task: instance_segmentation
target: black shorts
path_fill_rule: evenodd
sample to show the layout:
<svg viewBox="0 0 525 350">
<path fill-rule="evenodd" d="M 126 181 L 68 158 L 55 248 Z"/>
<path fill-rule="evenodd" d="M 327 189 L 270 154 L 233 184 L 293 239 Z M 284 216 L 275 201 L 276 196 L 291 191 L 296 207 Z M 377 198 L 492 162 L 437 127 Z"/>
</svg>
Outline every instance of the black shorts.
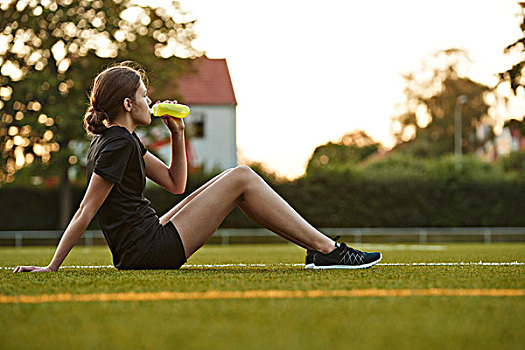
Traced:
<svg viewBox="0 0 525 350">
<path fill-rule="evenodd" d="M 176 228 L 170 220 L 166 224 L 161 226 L 153 235 L 151 247 L 148 252 L 128 266 L 124 267 L 120 267 L 120 269 L 140 270 L 147 269 L 178 269 L 187 261 L 183 244 L 179 234 Z"/>
</svg>

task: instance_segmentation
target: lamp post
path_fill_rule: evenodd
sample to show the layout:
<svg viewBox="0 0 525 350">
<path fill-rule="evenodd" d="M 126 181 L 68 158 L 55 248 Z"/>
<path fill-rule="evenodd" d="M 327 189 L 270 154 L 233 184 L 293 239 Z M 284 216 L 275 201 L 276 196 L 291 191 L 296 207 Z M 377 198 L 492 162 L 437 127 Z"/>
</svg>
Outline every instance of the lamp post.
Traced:
<svg viewBox="0 0 525 350">
<path fill-rule="evenodd" d="M 467 103 L 468 99 L 467 95 L 461 95 L 457 97 L 455 107 L 455 168 L 457 172 L 461 172 L 462 168 L 462 106 Z"/>
</svg>

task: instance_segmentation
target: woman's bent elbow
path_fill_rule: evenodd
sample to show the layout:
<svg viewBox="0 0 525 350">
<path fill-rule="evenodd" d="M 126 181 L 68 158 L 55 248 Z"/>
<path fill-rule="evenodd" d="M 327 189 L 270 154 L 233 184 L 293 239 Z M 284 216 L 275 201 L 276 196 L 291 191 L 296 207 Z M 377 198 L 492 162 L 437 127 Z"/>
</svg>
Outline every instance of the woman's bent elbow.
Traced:
<svg viewBox="0 0 525 350">
<path fill-rule="evenodd" d="M 184 186 L 174 186 L 169 190 L 171 193 L 179 195 L 184 193 L 186 189 L 186 185 L 182 185 Z"/>
</svg>

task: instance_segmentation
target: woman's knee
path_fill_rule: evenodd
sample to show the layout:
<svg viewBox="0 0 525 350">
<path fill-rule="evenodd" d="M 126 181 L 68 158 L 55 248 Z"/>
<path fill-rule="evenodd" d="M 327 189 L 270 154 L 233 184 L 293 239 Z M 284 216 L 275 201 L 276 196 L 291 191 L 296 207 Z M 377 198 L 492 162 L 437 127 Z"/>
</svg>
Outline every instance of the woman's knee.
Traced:
<svg viewBox="0 0 525 350">
<path fill-rule="evenodd" d="M 256 172 L 250 167 L 245 165 L 239 165 L 232 169 L 243 176 L 248 177 L 254 177 L 258 176 Z"/>
<path fill-rule="evenodd" d="M 247 185 L 251 183 L 256 179 L 258 178 L 258 174 L 249 167 L 244 165 L 240 165 L 234 168 L 233 168 L 230 174 L 234 175 L 235 176 L 235 180 L 239 182 L 240 185 Z"/>
</svg>

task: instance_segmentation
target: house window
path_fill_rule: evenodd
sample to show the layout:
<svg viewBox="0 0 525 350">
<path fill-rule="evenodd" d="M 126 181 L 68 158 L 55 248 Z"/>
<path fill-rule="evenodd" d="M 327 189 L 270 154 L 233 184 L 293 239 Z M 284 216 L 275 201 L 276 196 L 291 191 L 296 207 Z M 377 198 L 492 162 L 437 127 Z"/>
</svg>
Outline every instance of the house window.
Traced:
<svg viewBox="0 0 525 350">
<path fill-rule="evenodd" d="M 203 112 L 192 112 L 189 119 L 188 124 L 190 130 L 189 130 L 191 137 L 202 138 L 205 136 L 204 131 L 205 113 Z"/>
</svg>

